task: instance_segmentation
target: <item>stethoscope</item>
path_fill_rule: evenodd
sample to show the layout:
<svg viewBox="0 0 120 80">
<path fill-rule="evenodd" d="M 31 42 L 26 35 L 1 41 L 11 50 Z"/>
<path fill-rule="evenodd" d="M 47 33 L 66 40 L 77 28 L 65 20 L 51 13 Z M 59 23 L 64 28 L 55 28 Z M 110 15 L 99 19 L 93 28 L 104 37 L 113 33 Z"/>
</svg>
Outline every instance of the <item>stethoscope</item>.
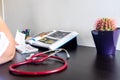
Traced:
<svg viewBox="0 0 120 80">
<path fill-rule="evenodd" d="M 67 60 L 62 58 L 58 56 L 56 56 L 57 53 L 63 51 L 65 51 L 67 58 L 70 58 L 70 56 L 67 51 L 68 50 L 62 49 L 58 49 L 54 50 L 50 50 L 43 52 L 31 55 L 28 57 L 27 57 L 25 61 L 20 62 L 13 64 L 9 66 L 9 71 L 15 74 L 22 75 L 28 75 L 32 76 L 39 75 L 45 75 L 54 73 L 62 71 L 66 69 L 68 65 Z M 29 71 L 19 70 L 15 68 L 22 66 L 23 65 L 34 63 L 34 64 L 38 64 L 50 58 L 55 58 L 52 60 L 57 60 L 61 61 L 63 65 L 57 68 L 52 70 L 40 71 Z M 52 54 L 47 54 L 47 53 L 51 53 Z M 43 58 L 38 58 L 41 57 Z"/>
</svg>

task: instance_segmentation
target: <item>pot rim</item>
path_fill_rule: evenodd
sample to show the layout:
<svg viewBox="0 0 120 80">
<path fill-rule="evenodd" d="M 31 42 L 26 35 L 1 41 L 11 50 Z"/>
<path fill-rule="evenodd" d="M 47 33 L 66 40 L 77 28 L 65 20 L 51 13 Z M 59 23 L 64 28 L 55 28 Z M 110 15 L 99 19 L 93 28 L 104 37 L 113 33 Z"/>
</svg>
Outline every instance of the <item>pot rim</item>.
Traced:
<svg viewBox="0 0 120 80">
<path fill-rule="evenodd" d="M 110 31 L 105 31 L 97 30 L 93 30 L 91 31 L 103 32 L 112 32 L 118 30 L 120 30 L 120 26 L 119 28 L 114 29 L 116 30 Z"/>
</svg>

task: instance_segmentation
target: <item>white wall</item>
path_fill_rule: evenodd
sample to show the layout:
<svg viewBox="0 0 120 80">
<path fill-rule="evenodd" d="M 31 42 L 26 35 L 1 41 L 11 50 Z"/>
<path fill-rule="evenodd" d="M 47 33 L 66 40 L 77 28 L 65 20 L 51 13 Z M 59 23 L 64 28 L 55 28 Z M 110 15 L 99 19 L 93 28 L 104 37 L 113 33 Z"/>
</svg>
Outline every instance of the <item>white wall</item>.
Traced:
<svg viewBox="0 0 120 80">
<path fill-rule="evenodd" d="M 32 21 L 31 16 L 31 11 L 30 2 L 29 1 L 31 0 L 4 0 L 4 9 L 5 13 L 4 11 L 5 15 L 5 20 L 7 24 L 10 28 L 14 35 L 15 35 L 17 29 L 21 29 L 21 30 L 25 28 L 29 28 L 31 26 L 32 22 L 30 21 Z"/>
<path fill-rule="evenodd" d="M 2 18 L 2 0 L 0 0 L 0 15 Z"/>
<path fill-rule="evenodd" d="M 94 46 L 94 43 L 92 37 L 91 32 L 94 28 L 95 21 L 99 18 L 103 17 L 107 17 L 115 19 L 118 27 L 120 26 L 120 4 L 119 6 L 120 1 L 118 0 L 78 0 L 4 0 L 5 2 L 5 18 L 7 23 L 10 27 L 14 33 L 17 28 L 21 28 L 22 26 L 22 30 L 26 25 L 26 27 L 30 27 L 32 31 L 32 33 L 37 33 L 43 31 L 47 31 L 55 29 L 60 29 L 76 31 L 79 33 L 78 39 L 78 43 L 79 45 L 90 46 Z M 120 50 L 120 37 L 116 48 Z"/>
</svg>

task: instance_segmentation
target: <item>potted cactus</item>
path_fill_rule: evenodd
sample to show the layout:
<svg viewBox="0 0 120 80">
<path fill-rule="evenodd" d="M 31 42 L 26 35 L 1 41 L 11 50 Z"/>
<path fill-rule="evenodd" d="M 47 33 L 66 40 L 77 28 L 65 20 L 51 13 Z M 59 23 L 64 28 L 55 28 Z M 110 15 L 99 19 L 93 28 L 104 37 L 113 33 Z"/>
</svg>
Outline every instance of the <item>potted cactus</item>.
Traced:
<svg viewBox="0 0 120 80">
<path fill-rule="evenodd" d="M 114 55 L 116 50 L 116 47 L 120 31 L 120 28 L 118 28 L 116 27 L 113 19 L 107 18 L 102 18 L 98 20 L 95 26 L 96 29 L 91 31 L 93 37 L 97 52 L 97 54 L 106 55 Z"/>
</svg>

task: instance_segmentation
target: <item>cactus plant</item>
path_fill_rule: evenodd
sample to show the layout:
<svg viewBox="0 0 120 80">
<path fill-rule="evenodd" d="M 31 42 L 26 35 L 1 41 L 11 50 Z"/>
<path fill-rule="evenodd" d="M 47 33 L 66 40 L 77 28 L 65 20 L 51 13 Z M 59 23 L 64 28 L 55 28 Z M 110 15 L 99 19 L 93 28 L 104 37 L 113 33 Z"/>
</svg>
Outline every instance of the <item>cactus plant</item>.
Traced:
<svg viewBox="0 0 120 80">
<path fill-rule="evenodd" d="M 113 19 L 107 18 L 102 18 L 98 20 L 96 24 L 96 30 L 103 31 L 114 31 L 116 28 L 115 24 Z"/>
<path fill-rule="evenodd" d="M 117 43 L 120 31 L 120 28 L 117 28 L 115 25 L 115 23 L 113 19 L 107 18 L 103 18 L 99 19 L 96 23 L 96 27 L 95 25 L 96 30 L 92 30 L 92 34 L 96 47 L 97 53 L 101 55 L 114 55 L 116 50 Z"/>
</svg>

